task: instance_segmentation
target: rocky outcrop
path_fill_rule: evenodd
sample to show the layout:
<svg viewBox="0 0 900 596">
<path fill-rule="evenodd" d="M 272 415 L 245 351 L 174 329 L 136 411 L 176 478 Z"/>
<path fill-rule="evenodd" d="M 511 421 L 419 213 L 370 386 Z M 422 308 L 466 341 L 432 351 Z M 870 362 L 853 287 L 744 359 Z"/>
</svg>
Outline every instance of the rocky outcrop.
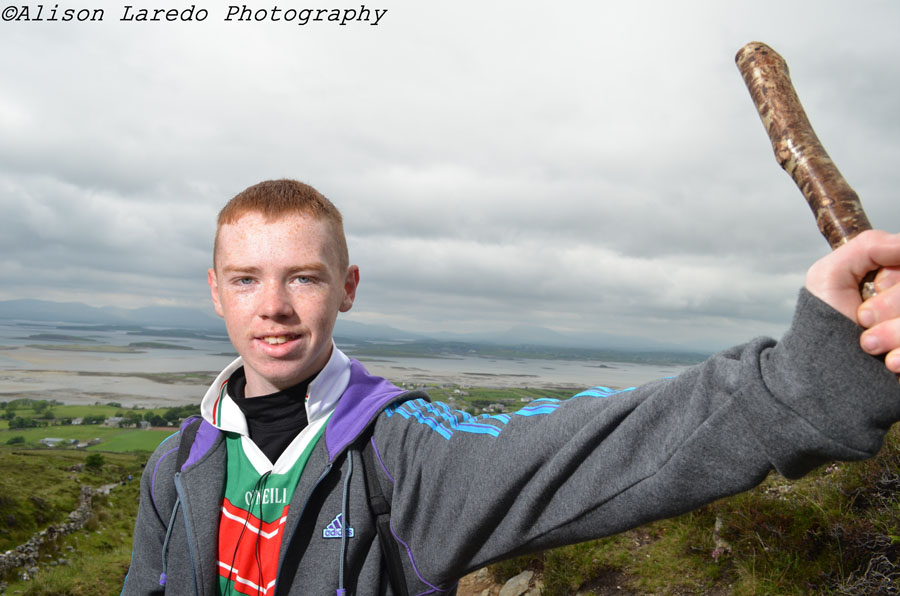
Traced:
<svg viewBox="0 0 900 596">
<path fill-rule="evenodd" d="M 543 585 L 542 579 L 532 571 L 526 570 L 502 584 L 496 583 L 486 567 L 461 579 L 458 589 L 458 596 L 538 596 L 541 592 Z"/>
<path fill-rule="evenodd" d="M 540 594 L 540 586 L 532 586 L 532 581 L 534 574 L 532 571 L 526 570 L 508 580 L 500 590 L 499 596 L 528 596 Z"/>
</svg>

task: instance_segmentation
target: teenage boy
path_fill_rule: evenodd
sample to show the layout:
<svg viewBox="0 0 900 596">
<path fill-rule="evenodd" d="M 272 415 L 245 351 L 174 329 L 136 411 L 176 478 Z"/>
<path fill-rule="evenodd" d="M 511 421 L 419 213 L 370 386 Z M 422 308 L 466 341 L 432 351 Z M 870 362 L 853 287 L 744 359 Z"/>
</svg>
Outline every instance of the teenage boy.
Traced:
<svg viewBox="0 0 900 596">
<path fill-rule="evenodd" d="M 123 594 L 415 594 L 453 594 L 459 576 L 498 559 L 611 534 L 652 520 L 676 515 L 758 484 L 772 468 L 793 479 L 826 461 L 874 456 L 888 427 L 900 417 L 900 274 L 900 236 L 868 232 L 810 268 L 791 327 L 779 343 L 762 337 L 717 355 L 676 377 L 620 392 L 595 388 L 566 401 L 538 400 L 514 414 L 474 417 L 404 392 L 347 357 L 332 344 L 332 330 L 338 313 L 351 309 L 359 280 L 358 268 L 349 264 L 340 213 L 314 189 L 292 180 L 262 182 L 238 194 L 220 213 L 209 284 L 216 312 L 223 317 L 239 358 L 221 373 L 202 401 L 203 423 L 188 425 L 156 449 L 143 476 L 132 563 Z M 366 476 L 391 505 L 390 524 L 376 533 Z M 857 285 L 866 271 L 885 266 L 877 281 L 878 296 L 861 305 Z M 402 588 L 391 588 L 391 565 L 402 574 Z"/>
</svg>

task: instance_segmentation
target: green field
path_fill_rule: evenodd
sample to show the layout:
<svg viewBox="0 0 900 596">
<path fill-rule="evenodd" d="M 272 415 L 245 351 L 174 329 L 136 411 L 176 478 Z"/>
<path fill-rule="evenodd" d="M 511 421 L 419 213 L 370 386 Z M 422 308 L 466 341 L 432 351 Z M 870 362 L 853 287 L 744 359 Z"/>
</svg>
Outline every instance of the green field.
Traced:
<svg viewBox="0 0 900 596">
<path fill-rule="evenodd" d="M 124 452 L 141 451 L 151 452 L 162 440 L 177 431 L 177 428 L 162 430 L 152 429 L 148 430 L 112 428 L 99 425 L 81 426 L 66 425 L 43 428 L 0 430 L 0 445 L 6 445 L 11 438 L 19 436 L 24 437 L 25 444 L 31 446 L 38 446 L 41 439 L 50 437 L 68 439 L 74 439 L 85 442 L 97 438 L 103 442 L 87 448 L 92 451 Z"/>
<path fill-rule="evenodd" d="M 68 405 L 64 406 L 56 406 L 50 409 L 55 418 L 61 419 L 64 418 L 81 418 L 92 415 L 102 415 L 106 417 L 114 416 L 123 409 L 121 407 L 102 405 Z M 17 411 L 17 414 L 26 417 L 28 410 Z"/>
<path fill-rule="evenodd" d="M 105 418 L 115 416 L 121 416 L 126 413 L 135 413 L 143 416 L 153 413 L 163 415 L 167 410 L 163 408 L 148 410 L 132 410 L 124 409 L 117 404 L 104 405 L 56 405 L 49 408 L 53 418 L 39 420 L 49 425 L 35 428 L 9 428 L 9 421 L 0 419 L 0 445 L 5 445 L 14 437 L 22 437 L 24 445 L 37 447 L 42 438 L 59 438 L 84 442 L 99 438 L 102 442 L 88 448 L 93 451 L 125 452 L 138 451 L 150 452 L 165 438 L 177 430 L 175 426 L 159 429 L 142 430 L 135 428 L 124 428 L 110 427 L 100 424 L 75 425 L 59 423 L 64 419 L 84 418 L 90 416 Z M 33 419 L 37 416 L 35 404 L 30 405 L 20 402 L 15 404 L 14 415 L 26 419 Z"/>
<path fill-rule="evenodd" d="M 497 412 L 497 411 L 512 412 L 520 409 L 533 400 L 541 398 L 566 399 L 572 396 L 575 392 L 570 389 L 522 388 L 489 388 L 446 386 L 429 386 L 424 388 L 433 401 L 439 401 L 447 403 L 453 407 L 474 414 L 480 414 L 486 411 Z M 502 406 L 501 410 L 495 407 Z"/>
<path fill-rule="evenodd" d="M 60 438 L 84 442 L 100 438 L 100 443 L 86 448 L 91 451 L 112 452 L 150 452 L 163 440 L 177 430 L 177 426 L 160 429 L 142 430 L 134 428 L 118 428 L 97 424 L 82 425 L 60 424 L 61 420 L 99 416 L 104 418 L 126 414 L 138 414 L 142 417 L 152 413 L 162 416 L 167 412 L 166 408 L 139 410 L 124 408 L 114 403 L 87 405 L 54 405 L 49 408 L 52 418 L 40 418 L 37 412 L 37 404 L 29 402 L 20 402 L 7 405 L 5 412 L 12 407 L 15 416 L 30 419 L 37 418 L 48 425 L 36 428 L 22 428 L 10 429 L 8 420 L 0 420 L 0 446 L 6 445 L 13 437 L 21 437 L 25 441 L 18 446 L 40 447 L 40 440 L 46 438 Z M 515 411 L 534 399 L 546 397 L 564 399 L 571 396 L 572 391 L 567 389 L 560 390 L 527 388 L 493 389 L 451 386 L 427 386 L 426 390 L 435 401 L 444 401 L 454 407 L 476 414 L 484 412 Z M 190 376 L 199 373 L 182 373 Z"/>
<path fill-rule="evenodd" d="M 52 423 L 64 419 L 83 418 L 89 416 L 101 416 L 105 417 L 120 416 L 127 411 L 135 411 L 144 414 L 150 412 L 161 414 L 165 412 L 166 408 L 145 409 L 135 410 L 124 408 L 120 405 L 95 404 L 93 405 L 53 405 L 49 409 L 53 417 L 47 420 Z M 27 419 L 31 419 L 39 416 L 31 406 L 19 405 L 13 408 L 14 415 Z M 0 420 L 0 428 L 8 428 L 8 420 Z M 7 410 L 0 410 L 2 412 Z"/>
<path fill-rule="evenodd" d="M 120 452 L 124 453 L 145 451 L 152 452 L 158 444 L 176 432 L 176 427 L 169 430 L 153 430 L 119 429 L 119 433 L 106 437 L 102 443 L 89 447 L 89 451 Z"/>
</svg>

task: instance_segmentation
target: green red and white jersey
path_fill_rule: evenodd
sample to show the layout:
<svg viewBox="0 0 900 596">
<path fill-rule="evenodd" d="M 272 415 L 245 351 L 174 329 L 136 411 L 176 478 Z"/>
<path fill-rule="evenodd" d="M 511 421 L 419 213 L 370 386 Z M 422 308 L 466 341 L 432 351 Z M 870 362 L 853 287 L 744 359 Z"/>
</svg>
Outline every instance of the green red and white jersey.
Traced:
<svg viewBox="0 0 900 596">
<path fill-rule="evenodd" d="M 254 596 L 270 594 L 275 584 L 277 567 L 290 501 L 311 452 L 324 432 L 326 425 L 349 381 L 349 359 L 334 347 L 332 356 L 327 365 L 310 384 L 306 400 L 309 423 L 294 439 L 276 461 L 272 462 L 250 438 L 244 414 L 227 393 L 228 379 L 242 364 L 240 358 L 232 363 L 218 379 L 217 390 L 208 392 L 201 405 L 201 412 L 207 420 L 225 432 L 227 459 L 226 478 L 219 523 L 218 548 L 219 595 L 240 594 Z"/>
<path fill-rule="evenodd" d="M 302 445 L 291 466 L 278 472 L 272 470 L 261 473 L 244 447 L 256 447 L 250 439 L 231 432 L 226 433 L 227 463 L 225 494 L 220 515 L 218 545 L 219 591 L 222 595 L 236 593 L 250 595 L 267 594 L 274 587 L 279 556 L 290 500 L 312 450 L 325 428 L 327 418 L 319 420 L 299 433 L 309 435 L 306 440 L 293 442 L 289 449 Z"/>
</svg>

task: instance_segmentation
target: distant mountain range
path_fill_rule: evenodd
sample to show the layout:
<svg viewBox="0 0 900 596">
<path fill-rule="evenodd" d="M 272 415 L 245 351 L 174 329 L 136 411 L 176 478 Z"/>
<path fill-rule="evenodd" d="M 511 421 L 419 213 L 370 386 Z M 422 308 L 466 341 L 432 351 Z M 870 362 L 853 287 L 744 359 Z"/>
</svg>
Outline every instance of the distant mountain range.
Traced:
<svg viewBox="0 0 900 596">
<path fill-rule="evenodd" d="M 679 345 L 608 334 L 566 334 L 538 326 L 517 325 L 502 333 L 418 333 L 383 325 L 367 324 L 339 318 L 334 331 L 336 337 L 351 340 L 362 340 L 366 342 L 445 342 L 502 346 L 537 346 L 565 348 L 659 352 L 686 352 L 697 353 L 696 349 Z M 0 320 L 18 320 L 35 322 L 193 329 L 225 334 L 224 322 L 210 310 L 196 308 L 157 306 L 129 309 L 114 307 L 93 307 L 79 302 L 59 302 L 31 299 L 0 301 Z"/>
<path fill-rule="evenodd" d="M 79 302 L 59 302 L 31 299 L 0 301 L 0 319 L 14 319 L 30 321 L 106 325 L 126 325 L 157 327 L 178 327 L 225 332 L 224 323 L 213 313 L 198 309 L 158 306 L 129 309 L 114 307 L 93 307 Z"/>
</svg>

